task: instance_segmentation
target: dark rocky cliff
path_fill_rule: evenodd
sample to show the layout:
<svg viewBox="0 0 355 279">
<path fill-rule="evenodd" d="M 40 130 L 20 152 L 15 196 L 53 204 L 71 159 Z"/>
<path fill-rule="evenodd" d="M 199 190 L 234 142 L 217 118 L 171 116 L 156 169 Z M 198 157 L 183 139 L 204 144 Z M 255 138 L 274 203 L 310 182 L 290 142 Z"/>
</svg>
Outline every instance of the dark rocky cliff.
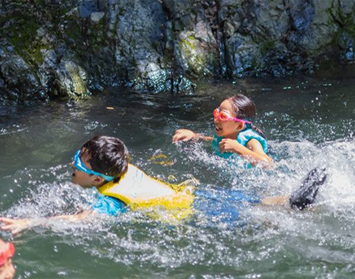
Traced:
<svg viewBox="0 0 355 279">
<path fill-rule="evenodd" d="M 250 75 L 265 75 L 282 76 L 302 71 L 313 72 L 326 63 L 336 63 L 354 60 L 355 18 L 355 0 L 216 0 L 66 0 L 0 0 L 0 103 L 11 102 L 25 102 L 29 100 L 47 100 L 57 97 L 68 97 L 79 98 L 109 86 L 127 86 L 141 92 L 191 92 L 198 80 L 215 77 L 234 78 Z"/>
</svg>

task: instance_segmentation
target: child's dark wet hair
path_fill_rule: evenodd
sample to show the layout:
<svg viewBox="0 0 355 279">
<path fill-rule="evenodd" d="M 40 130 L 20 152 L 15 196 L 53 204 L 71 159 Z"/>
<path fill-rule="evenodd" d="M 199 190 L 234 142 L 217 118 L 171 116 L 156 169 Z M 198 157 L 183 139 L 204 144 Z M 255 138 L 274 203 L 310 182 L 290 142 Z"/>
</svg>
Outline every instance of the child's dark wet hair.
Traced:
<svg viewBox="0 0 355 279">
<path fill-rule="evenodd" d="M 88 161 L 94 171 L 117 178 L 121 176 L 126 173 L 128 167 L 129 159 L 128 149 L 122 141 L 114 137 L 102 136 L 96 136 L 85 143 L 81 149 L 91 157 Z"/>
<path fill-rule="evenodd" d="M 227 99 L 231 101 L 236 117 L 237 118 L 247 120 L 251 121 L 249 119 L 256 116 L 256 107 L 253 101 L 244 95 L 240 94 L 238 94 L 227 98 Z M 251 125 L 252 129 L 258 133 L 265 138 L 265 136 L 263 132 L 258 128 L 252 124 Z"/>
</svg>

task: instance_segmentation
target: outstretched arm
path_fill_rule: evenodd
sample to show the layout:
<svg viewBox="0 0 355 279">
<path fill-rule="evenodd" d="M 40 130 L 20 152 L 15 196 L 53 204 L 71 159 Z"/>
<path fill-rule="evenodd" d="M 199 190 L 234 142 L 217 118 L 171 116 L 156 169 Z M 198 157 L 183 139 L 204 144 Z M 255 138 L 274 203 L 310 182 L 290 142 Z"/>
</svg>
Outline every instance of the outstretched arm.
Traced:
<svg viewBox="0 0 355 279">
<path fill-rule="evenodd" d="M 205 136 L 201 134 L 196 133 L 191 130 L 185 129 L 178 129 L 175 133 L 172 139 L 173 143 L 175 143 L 179 141 L 187 141 L 191 140 L 196 141 L 201 140 L 199 139 L 206 141 L 212 141 L 213 138 L 209 136 Z"/>
<path fill-rule="evenodd" d="M 62 215 L 45 218 L 33 219 L 14 219 L 3 217 L 0 218 L 0 222 L 3 223 L 0 228 L 4 231 L 9 231 L 14 235 L 18 234 L 20 232 L 30 228 L 41 226 L 45 227 L 46 225 L 47 227 L 47 222 L 51 220 L 64 220 L 75 223 L 80 221 L 86 218 L 90 215 L 93 214 L 93 211 L 87 210 L 82 212 L 75 215 Z"/>
</svg>

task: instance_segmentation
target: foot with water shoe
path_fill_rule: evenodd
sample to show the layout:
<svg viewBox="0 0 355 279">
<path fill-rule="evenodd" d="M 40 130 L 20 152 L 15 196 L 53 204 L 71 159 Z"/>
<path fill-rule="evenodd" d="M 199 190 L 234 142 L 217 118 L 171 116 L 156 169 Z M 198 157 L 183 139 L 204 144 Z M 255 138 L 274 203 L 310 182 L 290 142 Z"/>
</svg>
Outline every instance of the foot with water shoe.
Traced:
<svg viewBox="0 0 355 279">
<path fill-rule="evenodd" d="M 309 172 L 307 176 L 298 190 L 293 193 L 289 199 L 290 206 L 294 209 L 302 210 L 308 207 L 312 204 L 315 203 L 319 188 L 326 181 L 327 175 L 324 168 L 318 169 L 316 168 Z"/>
</svg>

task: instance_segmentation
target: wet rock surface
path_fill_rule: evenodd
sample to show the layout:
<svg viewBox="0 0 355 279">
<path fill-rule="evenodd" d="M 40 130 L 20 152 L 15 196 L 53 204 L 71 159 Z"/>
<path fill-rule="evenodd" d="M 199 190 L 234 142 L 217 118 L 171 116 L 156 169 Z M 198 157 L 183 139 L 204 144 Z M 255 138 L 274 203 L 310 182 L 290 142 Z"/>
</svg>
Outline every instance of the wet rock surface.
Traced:
<svg viewBox="0 0 355 279">
<path fill-rule="evenodd" d="M 16 103 L 36 101 L 47 101 L 53 98 L 81 98 L 110 86 L 126 86 L 140 92 L 158 93 L 162 92 L 191 93 L 196 87 L 195 83 L 202 79 L 217 78 L 236 78 L 248 75 L 263 75 L 280 76 L 303 72 L 309 73 L 345 61 L 354 61 L 355 16 L 355 0 L 340 1 L 336 0 L 284 0 L 262 1 L 228 0 L 182 0 L 178 1 L 168 0 L 72 0 L 68 1 L 50 0 L 15 1 L 1 0 L 0 8 L 0 103 Z"/>
</svg>

